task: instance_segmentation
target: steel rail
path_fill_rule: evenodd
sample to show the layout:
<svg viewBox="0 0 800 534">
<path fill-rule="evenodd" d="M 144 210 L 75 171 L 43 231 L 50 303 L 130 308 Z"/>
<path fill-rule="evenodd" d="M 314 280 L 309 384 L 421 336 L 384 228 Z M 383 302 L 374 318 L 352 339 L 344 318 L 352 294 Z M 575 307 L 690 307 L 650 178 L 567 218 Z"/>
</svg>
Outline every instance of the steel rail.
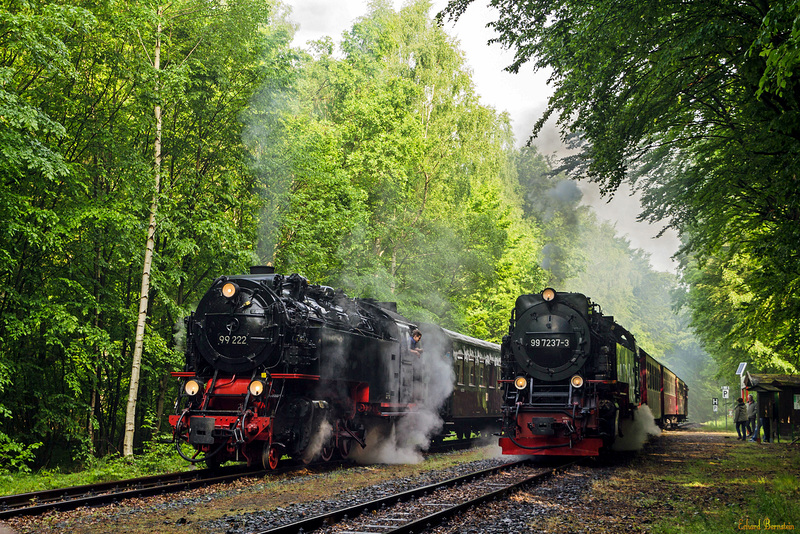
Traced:
<svg viewBox="0 0 800 534">
<path fill-rule="evenodd" d="M 508 463 L 491 468 L 470 473 L 444 481 L 355 505 L 295 522 L 286 524 L 258 532 L 255 534 L 286 534 L 311 531 L 344 519 L 354 517 L 366 511 L 378 509 L 385 506 L 394 504 L 424 495 L 438 489 L 454 486 L 529 463 L 527 459 Z M 446 513 L 449 509 L 424 517 L 426 522 L 434 521 L 436 516 Z M 536 476 L 547 476 L 564 467 L 560 466 L 552 471 Z M 493 491 L 491 495 L 499 494 L 507 489 Z M 474 505 L 476 501 L 471 501 L 468 505 Z M 525 481 L 530 484 L 530 479 Z"/>
<path fill-rule="evenodd" d="M 71 510 L 82 506 L 107 504 L 127 498 L 143 497 L 177 492 L 235 480 L 245 477 L 253 477 L 268 474 L 284 474 L 299 468 L 333 468 L 341 466 L 344 462 L 337 461 L 297 465 L 292 465 L 274 470 L 266 471 L 260 468 L 256 469 L 239 465 L 227 467 L 223 470 L 203 469 L 106 482 L 2 496 L 0 496 L 0 520 L 17 516 L 34 515 L 53 510 Z M 438 452 L 468 448 L 474 444 L 476 440 L 460 440 L 447 442 L 431 447 L 430 452 Z"/>
<path fill-rule="evenodd" d="M 52 510 L 67 510 L 87 505 L 95 505 L 113 502 L 126 498 L 149 496 L 185 490 L 235 480 L 243 477 L 260 476 L 266 472 L 262 469 L 257 470 L 235 466 L 222 471 L 207 469 L 148 476 L 139 478 L 39 491 L 0 497 L 0 519 L 24 515 L 33 515 Z"/>
<path fill-rule="evenodd" d="M 502 498 L 529 485 L 545 481 L 567 466 L 560 466 L 547 472 L 537 474 L 507 486 L 459 504 L 454 505 L 419 519 L 409 522 L 394 529 L 382 531 L 382 534 L 405 534 L 420 533 L 439 525 L 450 518 L 464 512 L 473 507 Z"/>
</svg>

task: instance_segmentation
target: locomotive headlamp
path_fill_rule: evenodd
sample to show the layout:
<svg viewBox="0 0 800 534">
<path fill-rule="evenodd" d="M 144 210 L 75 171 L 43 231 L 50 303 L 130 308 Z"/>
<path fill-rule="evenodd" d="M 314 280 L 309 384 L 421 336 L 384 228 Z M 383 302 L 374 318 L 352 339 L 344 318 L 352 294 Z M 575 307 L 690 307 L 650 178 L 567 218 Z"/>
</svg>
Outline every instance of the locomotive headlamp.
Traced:
<svg viewBox="0 0 800 534">
<path fill-rule="evenodd" d="M 515 379 L 514 383 L 515 387 L 519 390 L 522 390 L 526 388 L 527 384 L 527 379 L 523 376 L 519 376 Z"/>
<path fill-rule="evenodd" d="M 263 394 L 266 388 L 266 385 L 264 381 L 260 379 L 256 379 L 251 381 L 248 387 L 249 392 L 253 397 L 257 397 Z"/>
<path fill-rule="evenodd" d="M 556 291 L 551 288 L 547 288 L 542 291 L 541 295 L 544 301 L 545 301 L 549 302 L 554 300 L 556 295 Z"/>
<path fill-rule="evenodd" d="M 571 377 L 570 382 L 573 388 L 581 388 L 584 383 L 584 379 L 579 375 L 575 375 Z"/>
<path fill-rule="evenodd" d="M 203 387 L 202 382 L 198 379 L 190 379 L 185 383 L 184 388 L 185 393 L 190 396 L 195 396 L 202 392 Z"/>
<path fill-rule="evenodd" d="M 239 289 L 236 283 L 228 282 L 223 285 L 222 290 L 222 294 L 227 298 L 231 298 L 237 294 Z"/>
</svg>

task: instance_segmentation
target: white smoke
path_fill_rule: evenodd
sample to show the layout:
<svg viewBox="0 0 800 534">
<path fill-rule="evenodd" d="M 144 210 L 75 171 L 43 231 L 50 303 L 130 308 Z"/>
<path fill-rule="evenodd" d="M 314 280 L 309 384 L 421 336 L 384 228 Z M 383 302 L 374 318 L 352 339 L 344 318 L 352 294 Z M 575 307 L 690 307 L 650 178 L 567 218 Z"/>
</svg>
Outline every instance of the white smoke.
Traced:
<svg viewBox="0 0 800 534">
<path fill-rule="evenodd" d="M 414 392 L 416 407 L 414 411 L 401 417 L 392 423 L 371 430 L 368 434 L 366 448 L 354 447 L 350 457 L 360 463 L 382 463 L 387 464 L 418 463 L 422 461 L 422 452 L 429 448 L 432 436 L 440 432 L 443 426 L 440 410 L 453 391 L 454 373 L 451 354 L 446 353 L 448 339 L 440 334 L 441 330 L 432 331 L 426 328 L 422 341 L 423 353 L 418 367 L 419 373 L 414 376 Z"/>
<path fill-rule="evenodd" d="M 184 353 L 186 349 L 187 333 L 186 325 L 183 320 L 179 320 L 174 323 L 173 328 L 173 339 L 175 350 L 181 352 L 179 353 Z M 194 308 L 196 309 L 196 305 Z"/>
<path fill-rule="evenodd" d="M 355 447 L 350 456 L 359 463 L 368 464 L 376 463 L 389 464 L 413 464 L 420 463 L 423 459 L 422 452 L 429 448 L 431 437 L 441 430 L 443 422 L 439 415 L 430 411 L 422 410 L 402 416 L 395 422 L 371 429 L 367 436 L 365 448 Z"/>
<path fill-rule="evenodd" d="M 510 458 L 513 460 L 517 456 L 508 456 L 504 455 L 502 447 L 499 445 L 498 438 L 492 435 L 488 435 L 480 440 L 477 446 L 484 448 L 486 457 L 488 459 Z"/>
<path fill-rule="evenodd" d="M 634 413 L 633 419 L 624 419 L 619 424 L 619 429 L 622 433 L 622 438 L 618 434 L 614 443 L 612 449 L 616 451 L 633 451 L 641 449 L 650 436 L 657 436 L 661 434 L 661 430 L 656 424 L 650 408 L 646 405 L 641 405 Z"/>
<path fill-rule="evenodd" d="M 303 453 L 303 462 L 308 463 L 318 458 L 322 449 L 323 445 L 329 441 L 332 434 L 333 426 L 325 419 L 320 425 L 310 441 L 308 446 Z"/>
</svg>

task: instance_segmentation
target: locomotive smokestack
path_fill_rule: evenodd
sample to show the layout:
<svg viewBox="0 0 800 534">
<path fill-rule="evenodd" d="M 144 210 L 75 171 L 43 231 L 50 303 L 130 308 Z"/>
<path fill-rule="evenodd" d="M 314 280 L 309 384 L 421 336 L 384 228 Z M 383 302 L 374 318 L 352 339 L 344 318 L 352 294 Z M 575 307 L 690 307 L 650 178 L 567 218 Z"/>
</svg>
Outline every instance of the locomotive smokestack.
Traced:
<svg viewBox="0 0 800 534">
<path fill-rule="evenodd" d="M 255 275 L 275 274 L 275 268 L 270 265 L 263 266 L 250 266 L 250 274 Z"/>
</svg>

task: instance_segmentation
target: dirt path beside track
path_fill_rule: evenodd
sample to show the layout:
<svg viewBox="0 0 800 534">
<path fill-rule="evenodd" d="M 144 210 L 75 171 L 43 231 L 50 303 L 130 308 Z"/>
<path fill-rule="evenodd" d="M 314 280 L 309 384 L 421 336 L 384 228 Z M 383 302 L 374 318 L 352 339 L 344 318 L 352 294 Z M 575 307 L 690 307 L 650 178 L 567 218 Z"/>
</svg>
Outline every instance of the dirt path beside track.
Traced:
<svg viewBox="0 0 800 534">
<path fill-rule="evenodd" d="M 800 446 L 787 443 L 762 444 L 738 441 L 733 434 L 681 431 L 665 432 L 650 441 L 641 452 L 611 467 L 599 465 L 591 475 L 592 481 L 585 494 L 569 511 L 568 506 L 549 514 L 533 531 L 554 532 L 734 532 L 784 526 L 786 530 L 800 530 L 800 516 L 793 517 L 798 508 L 787 503 L 800 502 L 797 482 L 800 478 Z"/>
</svg>

